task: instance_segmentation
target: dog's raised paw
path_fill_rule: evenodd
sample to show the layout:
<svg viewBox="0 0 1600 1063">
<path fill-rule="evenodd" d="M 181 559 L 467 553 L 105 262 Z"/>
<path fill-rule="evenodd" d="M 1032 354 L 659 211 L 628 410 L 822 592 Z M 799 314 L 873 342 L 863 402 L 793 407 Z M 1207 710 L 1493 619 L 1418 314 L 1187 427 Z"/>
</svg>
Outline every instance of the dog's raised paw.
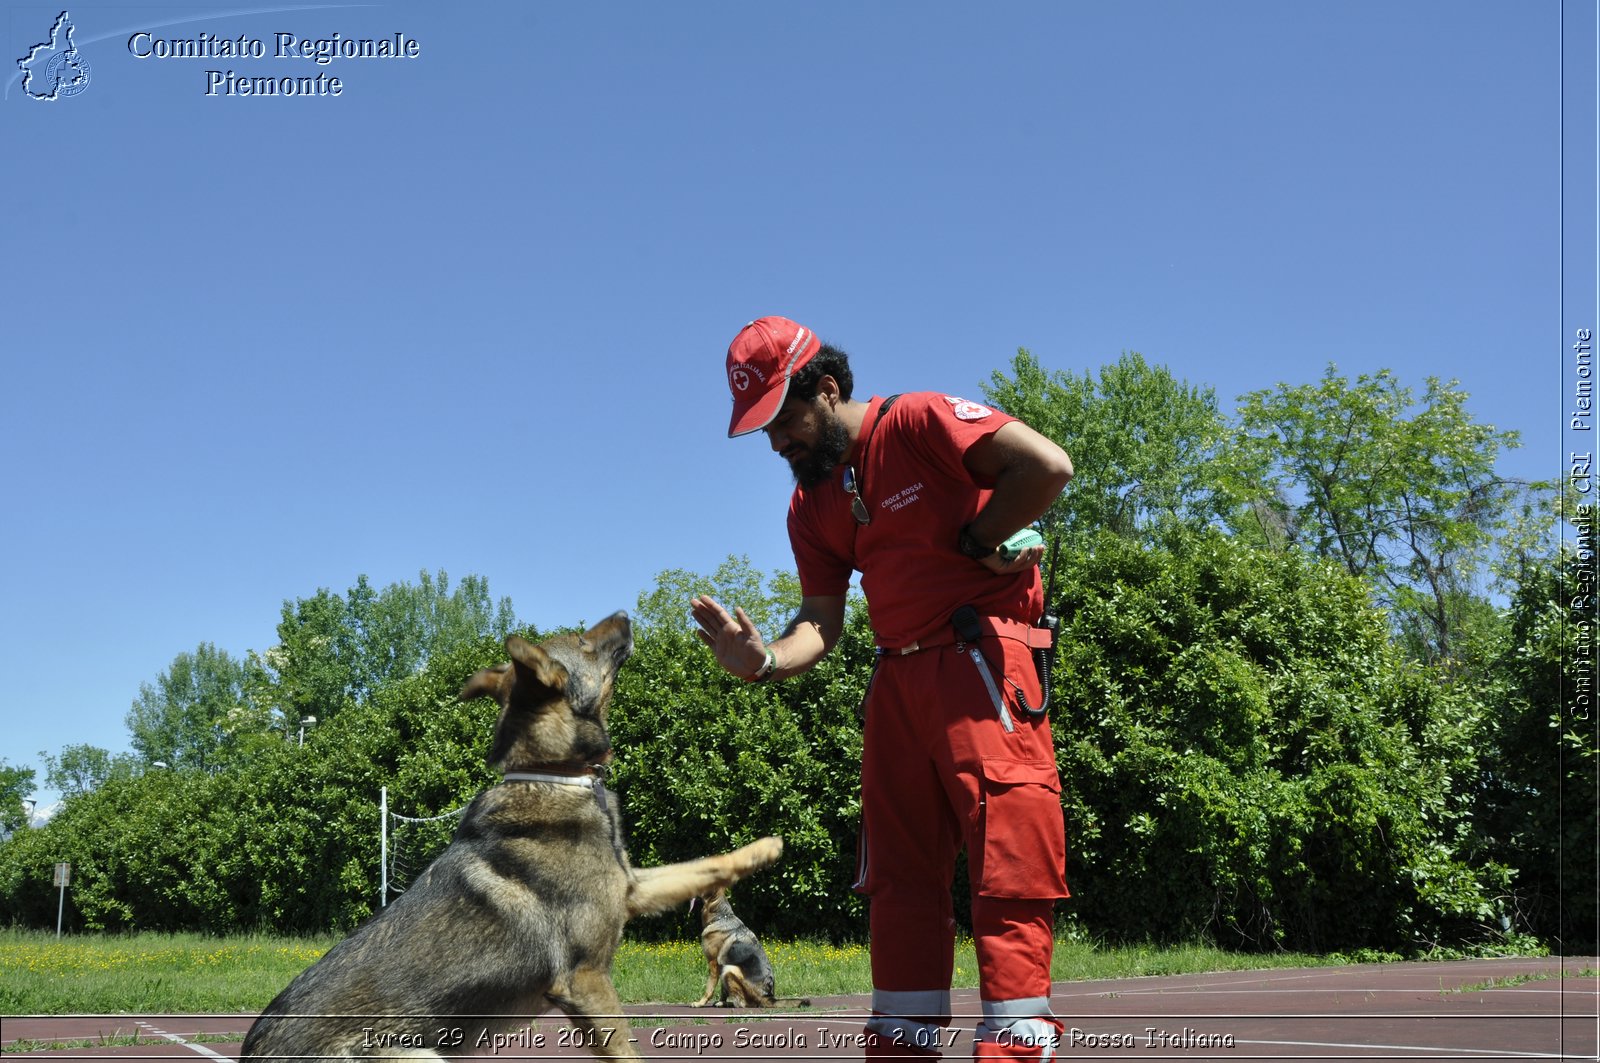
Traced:
<svg viewBox="0 0 1600 1063">
<path fill-rule="evenodd" d="M 745 847 L 745 853 L 751 861 L 753 867 L 762 867 L 774 862 L 779 858 L 783 849 L 783 841 L 781 837 L 769 836 L 758 840 Z"/>
</svg>

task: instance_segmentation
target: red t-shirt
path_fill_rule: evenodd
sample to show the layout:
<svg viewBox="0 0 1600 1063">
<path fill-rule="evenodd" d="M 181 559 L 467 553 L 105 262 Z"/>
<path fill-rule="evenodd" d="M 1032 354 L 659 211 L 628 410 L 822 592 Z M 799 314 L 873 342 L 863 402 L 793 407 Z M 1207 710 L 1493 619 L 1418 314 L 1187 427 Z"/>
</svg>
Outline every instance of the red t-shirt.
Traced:
<svg viewBox="0 0 1600 1063">
<path fill-rule="evenodd" d="M 947 628 L 951 614 L 961 605 L 972 604 L 980 614 L 1034 623 L 1043 607 L 1038 567 L 1003 577 L 957 551 L 960 529 L 974 518 L 988 500 L 992 484 L 976 482 L 961 461 L 966 450 L 1015 418 L 980 404 L 934 392 L 903 393 L 881 418 L 882 398 L 872 398 L 861 432 L 866 454 L 856 454 L 859 486 L 872 523 L 860 526 L 851 513 L 851 499 L 842 486 L 843 466 L 816 488 L 795 488 L 787 524 L 804 596 L 841 596 L 847 592 L 852 571 L 858 570 L 878 644 L 897 649 Z"/>
</svg>

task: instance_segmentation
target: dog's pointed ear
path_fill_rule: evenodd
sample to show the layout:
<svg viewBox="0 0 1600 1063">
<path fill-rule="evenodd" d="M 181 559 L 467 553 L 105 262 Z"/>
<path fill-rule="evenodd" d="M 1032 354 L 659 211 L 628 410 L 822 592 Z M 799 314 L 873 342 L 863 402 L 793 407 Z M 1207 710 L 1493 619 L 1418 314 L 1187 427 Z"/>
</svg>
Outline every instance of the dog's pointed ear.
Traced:
<svg viewBox="0 0 1600 1063">
<path fill-rule="evenodd" d="M 503 664 L 479 671 L 469 678 L 457 696 L 460 701 L 467 701 L 486 696 L 501 700 L 500 694 L 503 678 L 510 668 L 510 664 Z"/>
<path fill-rule="evenodd" d="M 516 635 L 506 637 L 505 645 L 516 669 L 518 682 L 533 681 L 549 689 L 557 691 L 565 689 L 568 677 L 566 669 L 554 660 L 540 647 Z"/>
</svg>

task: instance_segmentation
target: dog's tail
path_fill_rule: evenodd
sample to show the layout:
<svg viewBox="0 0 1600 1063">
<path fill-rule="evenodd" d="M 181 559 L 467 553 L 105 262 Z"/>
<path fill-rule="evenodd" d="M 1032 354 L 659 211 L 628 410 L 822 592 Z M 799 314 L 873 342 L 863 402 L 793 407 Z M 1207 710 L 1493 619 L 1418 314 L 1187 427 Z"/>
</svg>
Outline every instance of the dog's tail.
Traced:
<svg viewBox="0 0 1600 1063">
<path fill-rule="evenodd" d="M 730 1000 L 741 1007 L 763 1008 L 773 1006 L 774 998 L 766 986 L 756 984 L 749 979 L 742 968 L 734 964 L 729 964 L 723 968 L 719 976 L 722 1000 Z"/>
<path fill-rule="evenodd" d="M 811 1007 L 813 1002 L 808 998 L 774 996 L 769 986 L 752 983 L 739 966 L 730 965 L 725 967 L 720 977 L 723 988 L 723 1000 L 733 999 L 739 1006 L 757 1008 L 770 1008 L 785 1004 L 797 1007 Z"/>
</svg>

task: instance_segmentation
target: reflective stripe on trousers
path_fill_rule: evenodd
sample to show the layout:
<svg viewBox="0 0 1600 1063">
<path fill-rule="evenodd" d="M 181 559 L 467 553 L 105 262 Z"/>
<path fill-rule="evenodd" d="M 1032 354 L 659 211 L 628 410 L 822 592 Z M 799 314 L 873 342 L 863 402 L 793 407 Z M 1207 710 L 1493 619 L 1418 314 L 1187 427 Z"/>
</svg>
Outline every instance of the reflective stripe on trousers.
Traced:
<svg viewBox="0 0 1600 1063">
<path fill-rule="evenodd" d="M 872 1017 L 866 1022 L 866 1029 L 888 1039 L 896 1046 L 927 1052 L 937 1052 L 947 1039 L 942 1031 L 952 1018 L 949 990 L 890 991 L 874 988 L 871 997 Z"/>
<path fill-rule="evenodd" d="M 1047 998 L 1040 997 L 1005 1001 L 982 1001 L 983 1019 L 974 1031 L 974 1051 L 979 1052 L 982 1043 L 1041 1050 L 1038 1055 L 1028 1054 L 1030 1059 L 1053 1060 L 1060 1043 L 1062 1030 L 1056 1023 Z"/>
</svg>

